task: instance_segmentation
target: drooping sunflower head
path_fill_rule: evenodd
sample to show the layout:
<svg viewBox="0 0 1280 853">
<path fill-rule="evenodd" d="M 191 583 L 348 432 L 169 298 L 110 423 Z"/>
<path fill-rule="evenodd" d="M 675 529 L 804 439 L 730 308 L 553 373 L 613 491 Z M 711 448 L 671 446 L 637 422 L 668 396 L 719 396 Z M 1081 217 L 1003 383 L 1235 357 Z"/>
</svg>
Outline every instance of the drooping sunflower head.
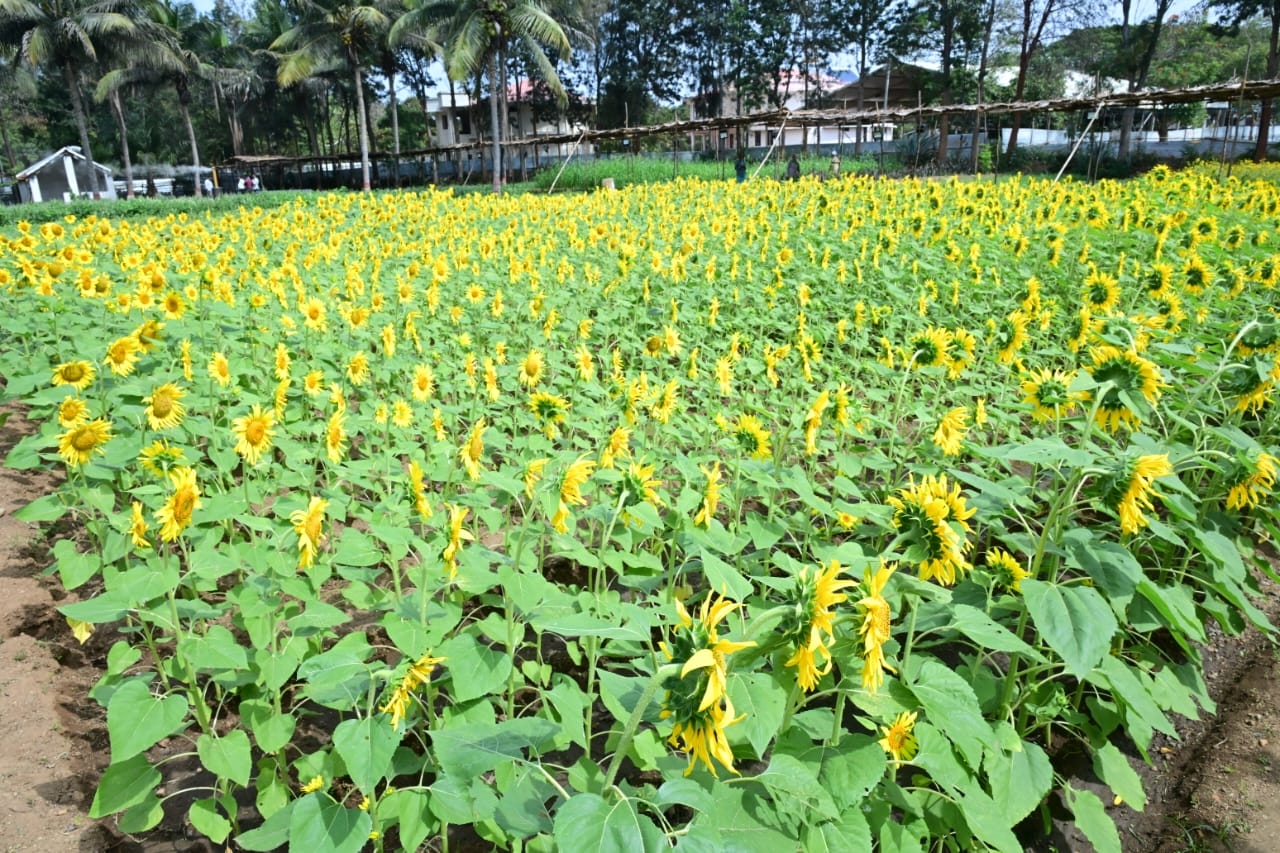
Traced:
<svg viewBox="0 0 1280 853">
<path fill-rule="evenodd" d="M 1229 365 L 1219 378 L 1219 389 L 1228 401 L 1233 401 L 1233 411 L 1241 413 L 1256 414 L 1273 402 L 1276 380 L 1267 372 L 1263 358 L 1253 357 L 1248 363 L 1242 364 L 1238 363 Z"/>
<path fill-rule="evenodd" d="M 931 326 L 909 339 L 907 348 L 909 361 L 915 369 L 947 364 L 953 334 L 946 328 Z"/>
<path fill-rule="evenodd" d="M 1118 281 L 1115 277 L 1093 268 L 1085 279 L 1082 290 L 1082 300 L 1085 306 L 1092 312 L 1100 314 L 1107 314 L 1116 308 L 1120 300 L 1120 289 Z"/>
<path fill-rule="evenodd" d="M 1198 255 L 1192 254 L 1188 258 L 1183 268 L 1184 285 L 1187 291 L 1194 294 L 1200 293 L 1213 283 L 1215 276 L 1212 270 Z"/>
<path fill-rule="evenodd" d="M 1164 386 L 1159 370 L 1155 364 L 1139 355 L 1132 349 L 1123 349 L 1110 345 L 1094 347 L 1091 353 L 1092 364 L 1086 368 L 1098 386 L 1110 385 L 1102 394 L 1097 405 L 1096 423 L 1108 432 L 1115 433 L 1122 427 L 1132 430 L 1141 426 L 1142 414 L 1131 407 L 1144 401 L 1152 406 L 1156 403 Z M 1088 393 L 1085 398 L 1091 402 L 1094 398 L 1093 393 Z"/>
<path fill-rule="evenodd" d="M 1173 474 L 1174 469 L 1166 454 L 1139 455 L 1127 452 L 1106 464 L 1106 471 L 1097 481 L 1102 503 L 1117 514 L 1120 521 L 1122 534 L 1136 534 L 1150 523 L 1145 513 L 1153 510 L 1153 497 L 1159 496 L 1154 487 L 1155 479 Z"/>
<path fill-rule="evenodd" d="M 1027 341 L 1027 332 L 1028 318 L 1018 310 L 1002 318 L 992 321 L 990 341 L 997 351 L 997 360 L 1002 364 L 1012 364 L 1017 357 L 1018 353 Z"/>
<path fill-rule="evenodd" d="M 764 460 L 772 457 L 771 435 L 769 431 L 765 429 L 757 417 L 750 414 L 741 414 L 732 427 L 732 431 L 741 449 L 755 459 Z"/>
<path fill-rule="evenodd" d="M 1070 390 L 1075 377 L 1073 372 L 1043 368 L 1033 370 L 1025 376 L 1021 384 L 1021 390 L 1024 401 L 1032 406 L 1032 417 L 1038 421 L 1046 421 L 1063 417 L 1069 415 L 1081 398 L 1081 394 Z"/>
<path fill-rule="evenodd" d="M 886 501 L 894 510 L 893 523 L 901 532 L 908 544 L 907 557 L 920 564 L 920 576 L 924 581 L 936 577 L 941 584 L 949 586 L 971 568 L 966 556 L 972 544 L 966 539 L 970 529 L 968 522 L 976 510 L 967 506 L 958 483 L 950 484 L 946 475 L 928 475 L 920 481 L 900 490 Z"/>
<path fill-rule="evenodd" d="M 1021 592 L 1021 581 L 1031 576 L 1029 572 L 1018 559 L 1008 552 L 997 547 L 989 550 L 986 555 L 985 565 L 1003 587 L 1013 592 Z"/>
<path fill-rule="evenodd" d="M 1250 356 L 1260 354 L 1275 354 L 1280 351 L 1280 321 L 1273 317 L 1269 317 L 1251 324 L 1240 336 L 1238 346 L 1241 356 Z"/>
</svg>

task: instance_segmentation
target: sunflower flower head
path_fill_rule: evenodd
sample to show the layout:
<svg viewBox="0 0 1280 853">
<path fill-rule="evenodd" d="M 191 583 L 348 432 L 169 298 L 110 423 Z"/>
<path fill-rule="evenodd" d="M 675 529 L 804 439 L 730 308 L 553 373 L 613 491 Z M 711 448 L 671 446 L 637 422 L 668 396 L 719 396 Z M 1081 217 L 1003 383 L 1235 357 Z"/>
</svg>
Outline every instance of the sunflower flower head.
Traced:
<svg viewBox="0 0 1280 853">
<path fill-rule="evenodd" d="M 720 637 L 720 623 L 730 614 L 742 606 L 738 603 L 712 594 L 703 600 L 696 619 L 677 601 L 677 624 L 669 642 L 660 644 L 668 659 L 681 665 L 680 672 L 669 677 L 663 685 L 667 691 L 661 716 L 674 722 L 669 742 L 687 753 L 691 759 L 684 775 L 689 775 L 700 761 L 716 776 L 716 763 L 735 774 L 732 751 L 728 744 L 724 729 L 742 720 L 745 716 L 737 716 L 727 692 L 727 675 L 730 656 L 739 650 L 754 646 L 754 642 L 736 642 Z"/>
<path fill-rule="evenodd" d="M 1054 371 L 1044 368 L 1037 368 L 1025 375 L 1020 385 L 1024 402 L 1032 406 L 1032 419 L 1041 422 L 1062 418 L 1069 415 L 1081 399 L 1081 394 L 1071 391 L 1070 387 L 1074 379 L 1074 374 L 1058 370 Z"/>
<path fill-rule="evenodd" d="M 445 657 L 433 657 L 429 652 L 411 664 L 405 674 L 397 683 L 387 703 L 379 708 L 380 712 L 391 714 L 390 723 L 393 729 L 397 729 L 407 713 L 415 691 L 421 687 L 429 684 L 436 667 L 445 661 Z"/>
<path fill-rule="evenodd" d="M 1273 492 L 1280 464 L 1280 460 L 1268 453 L 1260 452 L 1250 463 L 1247 470 L 1230 489 L 1226 502 L 1227 509 L 1234 511 L 1246 510 L 1260 505 L 1266 502 Z"/>
<path fill-rule="evenodd" d="M 794 649 L 793 655 L 784 665 L 796 668 L 797 683 L 804 692 L 811 692 L 832 668 L 832 658 L 829 644 L 834 642 L 834 608 L 847 600 L 848 596 L 840 590 L 857 585 L 855 580 L 840 579 L 842 568 L 838 561 L 833 560 L 811 572 L 809 567 L 802 568 L 796 578 L 793 603 L 794 611 L 784 632 Z"/>
<path fill-rule="evenodd" d="M 298 537 L 298 569 L 305 569 L 312 566 L 319 549 L 326 538 L 323 532 L 323 527 L 328 501 L 312 495 L 306 509 L 295 510 L 290 515 L 290 520 Z"/>
<path fill-rule="evenodd" d="M 1134 534 L 1146 527 L 1149 523 L 1145 513 L 1153 510 L 1153 497 L 1158 497 L 1153 484 L 1156 479 L 1174 473 L 1167 454 L 1138 455 L 1124 455 L 1112 466 L 1108 475 L 1102 478 L 1105 504 L 1118 514 L 1123 534 Z"/>
<path fill-rule="evenodd" d="M 949 411 L 941 420 L 932 437 L 933 443 L 947 456 L 954 456 L 959 454 L 966 434 L 969 428 L 968 423 L 970 415 L 967 407 L 958 407 Z"/>
<path fill-rule="evenodd" d="M 95 368 L 92 363 L 82 360 L 61 363 L 53 369 L 52 384 L 56 386 L 67 385 L 79 391 L 83 391 L 92 382 L 95 375 Z"/>
<path fill-rule="evenodd" d="M 1031 576 L 1030 572 L 1023 566 L 1022 562 L 1006 551 L 997 547 L 989 550 L 986 555 L 986 566 L 1002 586 L 1013 592 L 1021 592 L 1021 581 Z"/>
<path fill-rule="evenodd" d="M 484 452 L 483 434 L 487 428 L 483 415 L 475 423 L 459 450 L 458 457 L 472 481 L 479 480 L 481 471 L 481 464 Z"/>
<path fill-rule="evenodd" d="M 1110 345 L 1095 347 L 1091 354 L 1093 364 L 1086 369 L 1100 386 L 1110 383 L 1097 403 L 1096 421 L 1101 428 L 1113 435 L 1123 427 L 1132 430 L 1138 428 L 1142 421 L 1141 414 L 1130 406 L 1141 399 L 1154 406 L 1164 385 L 1156 365 L 1131 349 L 1123 349 Z M 1087 394 L 1088 401 L 1093 401 L 1093 394 Z"/>
<path fill-rule="evenodd" d="M 552 520 L 552 524 L 556 531 L 562 533 L 568 533 L 568 522 L 571 517 L 570 506 L 586 504 L 586 499 L 580 491 L 590 477 L 596 466 L 596 462 L 583 455 L 569 465 L 562 476 L 559 492 L 558 508 Z"/>
<path fill-rule="evenodd" d="M 183 465 L 169 470 L 168 475 L 174 489 L 164 504 L 155 514 L 155 518 L 161 525 L 160 537 L 163 542 L 171 542 L 177 539 L 191 522 L 194 511 L 202 506 L 201 496 L 194 469 Z"/>
<path fill-rule="evenodd" d="M 104 446 L 112 437 L 112 423 L 104 418 L 98 418 L 91 421 L 81 420 L 70 425 L 59 438 L 58 451 L 68 467 L 77 468 L 87 464 L 94 455 L 105 453 Z"/>
<path fill-rule="evenodd" d="M 918 743 L 913 731 L 917 716 L 917 712 L 903 712 L 898 715 L 890 725 L 880 727 L 884 737 L 878 742 L 895 763 L 901 763 L 910 762 L 918 752 Z"/>
<path fill-rule="evenodd" d="M 941 585 L 950 586 L 971 567 L 966 557 L 971 545 L 967 538 L 970 528 L 968 521 L 976 510 L 967 507 L 958 484 L 950 484 L 945 475 L 927 475 L 918 485 L 913 481 L 909 487 L 901 489 L 886 501 L 894 510 L 893 523 L 909 543 L 908 556 L 920 564 L 920 578 L 927 581 L 936 577 Z"/>
<path fill-rule="evenodd" d="M 886 563 L 881 559 L 878 569 L 873 573 L 870 567 L 866 569 L 862 586 L 865 595 L 856 603 L 862 618 L 859 630 L 863 645 L 863 659 L 862 682 L 863 689 L 872 694 L 876 693 L 883 684 L 884 672 L 897 672 L 886 661 L 882 647 L 891 638 L 891 607 L 884 595 L 885 586 L 897 567 L 896 563 Z"/>
</svg>

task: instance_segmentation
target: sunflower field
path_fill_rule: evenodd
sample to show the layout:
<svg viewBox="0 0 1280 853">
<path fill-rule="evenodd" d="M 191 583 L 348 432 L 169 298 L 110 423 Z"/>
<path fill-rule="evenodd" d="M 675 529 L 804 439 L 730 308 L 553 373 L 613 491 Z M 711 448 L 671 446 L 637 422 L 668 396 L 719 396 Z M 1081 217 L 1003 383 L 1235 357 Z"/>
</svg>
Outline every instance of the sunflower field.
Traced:
<svg viewBox="0 0 1280 853">
<path fill-rule="evenodd" d="M 1138 181 L 1089 184 L 1035 180 L 680 181 L 568 196 L 455 196 L 448 192 L 308 195 L 269 209 L 123 220 L 69 217 L 0 233 L 0 377 L 41 427 L 11 450 L 8 467 L 64 469 L 62 486 L 18 514 L 52 526 L 68 630 L 105 648 L 105 673 L 86 700 L 104 707 L 111 757 L 91 809 L 131 834 L 157 827 L 177 800 L 158 742 L 182 742 L 204 771 L 179 816 L 200 834 L 245 850 L 654 850 L 1023 851 L 1063 809 L 1100 852 L 1122 849 L 1112 813 L 1146 803 L 1137 766 L 1176 719 L 1214 711 L 1199 666 L 1207 625 L 1273 630 L 1254 602 L 1277 531 L 1280 193 L 1275 182 L 1158 169 Z M 1080 756 L 1110 791 L 1105 797 L 1078 782 Z"/>
</svg>

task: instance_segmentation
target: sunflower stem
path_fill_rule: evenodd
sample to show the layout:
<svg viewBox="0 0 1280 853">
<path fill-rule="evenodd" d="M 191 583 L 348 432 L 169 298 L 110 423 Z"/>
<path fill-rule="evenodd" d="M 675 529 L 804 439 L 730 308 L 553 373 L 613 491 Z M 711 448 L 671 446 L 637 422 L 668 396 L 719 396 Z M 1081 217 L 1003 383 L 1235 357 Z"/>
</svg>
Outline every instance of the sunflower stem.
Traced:
<svg viewBox="0 0 1280 853">
<path fill-rule="evenodd" d="M 645 711 L 664 682 L 673 675 L 679 674 L 682 665 L 677 663 L 669 663 L 660 667 L 654 674 L 645 688 L 627 721 L 606 773 L 602 787 L 605 791 L 612 788 L 622 763 L 634 739 Z"/>
</svg>

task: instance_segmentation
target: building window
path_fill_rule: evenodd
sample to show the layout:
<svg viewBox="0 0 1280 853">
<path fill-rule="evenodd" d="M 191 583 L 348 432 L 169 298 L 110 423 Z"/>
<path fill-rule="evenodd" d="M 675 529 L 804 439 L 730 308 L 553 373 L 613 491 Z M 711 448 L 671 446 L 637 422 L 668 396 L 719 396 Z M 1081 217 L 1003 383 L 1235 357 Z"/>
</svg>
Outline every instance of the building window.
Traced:
<svg viewBox="0 0 1280 853">
<path fill-rule="evenodd" d="M 470 135 L 471 131 L 470 124 L 470 118 L 469 114 L 464 112 L 459 114 L 457 118 L 458 121 L 459 131 L 461 135 Z"/>
<path fill-rule="evenodd" d="M 761 131 L 755 131 L 754 134 L 755 142 L 754 144 L 757 148 L 762 146 L 762 135 Z"/>
<path fill-rule="evenodd" d="M 446 112 L 442 112 L 440 115 L 441 130 L 448 130 L 449 126 L 449 114 Z"/>
</svg>

